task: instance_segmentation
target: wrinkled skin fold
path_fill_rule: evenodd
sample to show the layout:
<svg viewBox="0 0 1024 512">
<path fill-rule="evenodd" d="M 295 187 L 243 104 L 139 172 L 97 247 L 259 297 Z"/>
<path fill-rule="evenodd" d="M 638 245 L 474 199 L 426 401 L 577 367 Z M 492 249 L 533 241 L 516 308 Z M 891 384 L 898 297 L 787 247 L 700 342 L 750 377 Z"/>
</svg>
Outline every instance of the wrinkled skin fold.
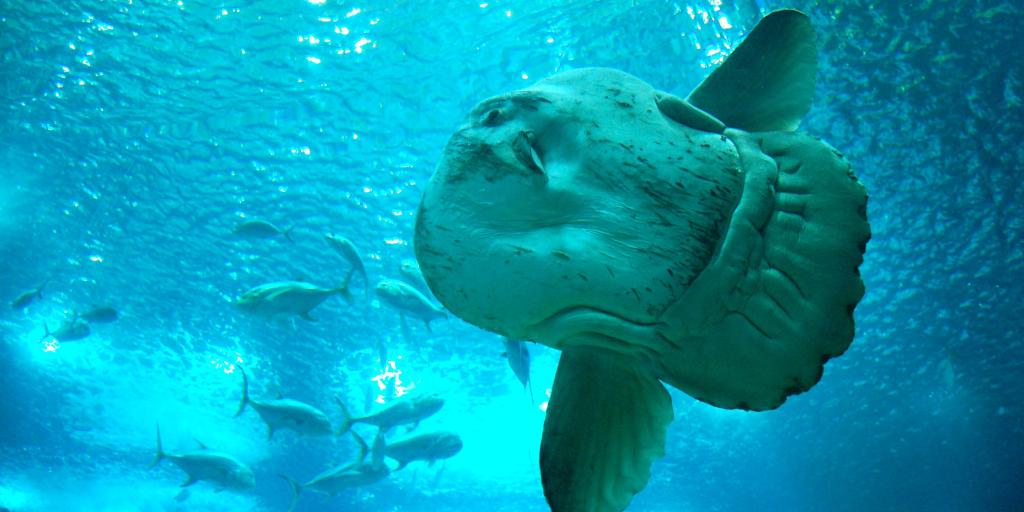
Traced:
<svg viewBox="0 0 1024 512">
<path fill-rule="evenodd" d="M 450 140 L 425 191 L 417 217 L 414 246 L 427 285 L 448 310 L 472 324 L 515 339 L 531 339 L 563 351 L 545 423 L 541 454 L 542 479 L 549 504 L 556 511 L 622 511 L 648 481 L 651 462 L 664 453 L 665 430 L 674 415 L 664 382 L 716 407 L 761 410 L 777 408 L 788 396 L 808 390 L 821 378 L 824 361 L 843 353 L 853 340 L 853 311 L 864 291 L 858 270 L 870 232 L 866 217 L 867 194 L 840 153 L 816 138 L 794 131 L 809 107 L 813 91 L 816 53 L 810 21 L 798 11 L 779 11 L 766 17 L 728 59 L 686 99 L 658 91 L 636 77 L 611 69 L 580 69 L 554 75 L 528 88 L 482 101 Z"/>
</svg>

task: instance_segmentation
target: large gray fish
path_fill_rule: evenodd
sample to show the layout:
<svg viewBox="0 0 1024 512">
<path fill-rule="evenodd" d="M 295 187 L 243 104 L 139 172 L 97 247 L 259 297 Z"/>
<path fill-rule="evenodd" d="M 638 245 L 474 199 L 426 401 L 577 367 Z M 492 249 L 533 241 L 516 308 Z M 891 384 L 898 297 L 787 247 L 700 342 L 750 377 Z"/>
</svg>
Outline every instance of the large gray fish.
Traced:
<svg viewBox="0 0 1024 512">
<path fill-rule="evenodd" d="M 271 318 L 289 316 L 297 316 L 310 321 L 315 321 L 310 315 L 310 311 L 335 294 L 341 294 L 347 299 L 351 300 L 348 286 L 352 272 L 351 271 L 339 287 L 330 289 L 299 281 L 289 281 L 269 283 L 254 288 L 241 295 L 236 302 L 236 306 L 245 311 L 262 317 Z"/>
<path fill-rule="evenodd" d="M 524 341 L 516 340 L 507 337 L 503 337 L 503 341 L 505 350 L 504 355 L 506 358 L 509 366 L 515 375 L 525 388 L 528 388 L 532 400 L 533 395 L 532 388 L 530 381 L 530 353 Z"/>
<path fill-rule="evenodd" d="M 377 293 L 382 301 L 398 310 L 404 323 L 405 314 L 409 314 L 422 320 L 429 332 L 430 329 L 430 321 L 437 318 L 447 318 L 447 315 L 443 309 L 432 302 L 422 293 L 407 283 L 392 279 L 382 279 L 376 286 Z"/>
<path fill-rule="evenodd" d="M 388 443 L 381 441 L 384 445 L 383 452 L 385 456 L 395 460 L 400 464 L 392 471 L 399 471 L 411 462 L 418 461 L 425 461 L 432 464 L 438 460 L 450 458 L 457 454 L 462 449 L 463 445 L 461 438 L 456 434 L 451 432 L 433 432 L 410 436 Z M 384 432 L 379 430 L 378 437 L 382 438 Z"/>
<path fill-rule="evenodd" d="M 422 420 L 438 412 L 444 406 L 444 399 L 434 394 L 427 394 L 411 393 L 391 401 L 381 408 L 371 413 L 357 417 L 352 417 L 344 403 L 338 397 L 336 399 L 342 411 L 343 418 L 338 430 L 338 435 L 345 433 L 356 423 L 364 423 L 373 425 L 385 431 L 395 426 L 406 424 L 417 424 Z"/>
<path fill-rule="evenodd" d="M 660 91 L 629 73 L 603 68 L 572 69 L 479 103 L 451 137 L 425 190 L 416 217 L 413 248 L 432 293 L 448 310 L 471 324 L 512 338 L 533 340 L 562 351 L 544 424 L 540 453 L 542 484 L 552 511 L 621 512 L 649 480 L 652 462 L 664 454 L 667 428 L 674 415 L 665 383 L 715 407 L 760 411 L 778 408 L 789 396 L 809 390 L 822 378 L 824 362 L 845 352 L 854 338 L 853 313 L 865 290 L 858 270 L 870 236 L 866 191 L 841 153 L 814 136 L 796 131 L 814 95 L 817 54 L 811 20 L 799 11 L 783 10 L 768 14 L 712 73 L 685 98 Z"/>
<path fill-rule="evenodd" d="M 213 451 L 200 444 L 200 449 L 180 455 L 170 454 L 163 451 L 159 425 L 157 431 L 157 454 L 151 465 L 156 466 L 162 459 L 167 459 L 186 472 L 187 478 L 180 487 L 187 487 L 199 481 L 206 481 L 212 484 L 216 490 L 247 490 L 255 485 L 255 477 L 251 468 L 244 463 L 229 455 Z"/>
<path fill-rule="evenodd" d="M 373 484 L 389 476 L 391 471 L 383 461 L 383 451 L 380 439 L 375 443 L 372 456 L 370 461 L 365 461 L 368 449 L 364 440 L 353 431 L 352 435 L 360 447 L 359 457 L 354 461 L 325 471 L 304 484 L 300 483 L 294 479 L 282 474 L 280 476 L 286 480 L 291 487 L 293 495 L 288 511 L 293 511 L 298 501 L 301 491 L 307 490 L 323 494 L 331 497 L 344 490 Z"/>
<path fill-rule="evenodd" d="M 323 236 L 330 247 L 345 259 L 361 276 L 366 290 L 366 294 L 369 295 L 369 285 L 364 263 L 356 246 L 350 240 L 343 236 L 331 233 Z"/>
<path fill-rule="evenodd" d="M 50 331 L 44 322 L 44 335 L 42 339 L 54 338 L 59 341 L 71 341 L 83 339 L 89 336 L 91 332 L 88 322 L 77 317 L 63 321 L 54 331 Z"/>
<path fill-rule="evenodd" d="M 299 434 L 313 436 L 324 436 L 332 434 L 332 427 L 329 419 L 322 411 L 308 404 L 292 399 L 281 398 L 266 400 L 258 400 L 250 398 L 248 392 L 248 380 L 244 368 L 238 366 L 243 378 L 242 398 L 235 416 L 241 415 L 247 405 L 255 409 L 268 428 L 268 440 L 272 438 L 275 431 L 282 429 L 290 429 Z"/>
<path fill-rule="evenodd" d="M 295 242 L 291 237 L 291 233 L 295 227 L 294 225 L 286 229 L 282 229 L 269 222 L 261 220 L 249 220 L 238 223 L 234 227 L 232 233 L 235 237 L 246 239 L 265 239 L 277 236 L 283 236 L 290 241 Z"/>
<path fill-rule="evenodd" d="M 11 302 L 12 309 L 24 309 L 37 299 L 42 299 L 42 290 L 49 281 L 48 279 L 35 288 L 21 293 Z"/>
<path fill-rule="evenodd" d="M 83 312 L 77 314 L 78 317 L 92 323 L 108 323 L 116 321 L 118 317 L 117 310 L 111 307 L 105 306 L 94 306 Z"/>
</svg>

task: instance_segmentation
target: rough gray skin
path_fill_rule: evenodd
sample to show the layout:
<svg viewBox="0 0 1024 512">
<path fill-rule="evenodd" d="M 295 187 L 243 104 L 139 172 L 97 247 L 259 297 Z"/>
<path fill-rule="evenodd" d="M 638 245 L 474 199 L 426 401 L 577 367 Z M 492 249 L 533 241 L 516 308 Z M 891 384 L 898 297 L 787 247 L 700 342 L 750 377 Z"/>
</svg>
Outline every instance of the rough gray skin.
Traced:
<svg viewBox="0 0 1024 512">
<path fill-rule="evenodd" d="M 870 232 L 866 217 L 866 194 L 840 153 L 814 137 L 794 132 L 813 97 L 816 56 L 813 30 L 805 14 L 787 10 L 769 14 L 719 68 L 685 99 L 661 92 L 635 77 L 612 69 L 579 69 L 554 75 L 525 89 L 482 101 L 450 140 L 424 193 L 417 217 L 414 247 L 428 286 L 446 308 L 472 324 L 515 339 L 531 339 L 563 351 L 547 413 L 541 450 L 541 473 L 547 500 L 555 511 L 621 511 L 648 481 L 651 462 L 664 453 L 665 431 L 674 414 L 663 382 L 717 407 L 763 410 L 779 407 L 788 396 L 808 390 L 821 378 L 824 362 L 846 350 L 853 338 L 853 310 L 864 292 L 858 270 Z"/>
</svg>

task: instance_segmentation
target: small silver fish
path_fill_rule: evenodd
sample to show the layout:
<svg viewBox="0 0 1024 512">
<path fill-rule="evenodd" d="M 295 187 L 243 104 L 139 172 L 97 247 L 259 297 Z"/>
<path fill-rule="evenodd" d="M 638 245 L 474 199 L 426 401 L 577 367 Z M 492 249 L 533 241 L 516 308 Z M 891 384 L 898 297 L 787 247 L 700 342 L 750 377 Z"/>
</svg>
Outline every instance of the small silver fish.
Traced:
<svg viewBox="0 0 1024 512">
<path fill-rule="evenodd" d="M 400 463 L 393 471 L 399 471 L 411 462 L 418 461 L 425 461 L 431 464 L 438 460 L 450 458 L 457 454 L 462 449 L 463 445 L 461 438 L 456 434 L 451 432 L 432 432 L 408 437 L 389 443 L 384 443 L 384 455 Z M 380 431 L 377 437 L 382 437 L 384 431 Z"/>
<path fill-rule="evenodd" d="M 256 400 L 249 397 L 248 390 L 248 380 L 244 368 L 238 366 L 242 374 L 243 380 L 243 387 L 242 398 L 235 416 L 241 415 L 247 405 L 251 406 L 259 415 L 268 427 L 268 440 L 272 438 L 275 431 L 281 429 L 290 429 L 300 434 L 314 436 L 324 436 L 332 434 L 332 428 L 328 417 L 320 410 L 312 406 L 296 400 L 281 398 L 266 400 Z"/>
<path fill-rule="evenodd" d="M 377 293 L 382 301 L 399 310 L 404 322 L 404 315 L 408 313 L 421 319 L 424 323 L 430 332 L 430 321 L 437 318 L 447 318 L 447 314 L 441 307 L 436 305 L 422 293 L 412 286 L 402 281 L 393 279 L 382 279 L 376 286 Z"/>
<path fill-rule="evenodd" d="M 253 487 L 255 483 L 255 477 L 251 468 L 237 459 L 229 455 L 209 450 L 200 443 L 200 449 L 195 451 L 179 455 L 163 452 L 159 426 L 157 426 L 157 454 L 150 467 L 156 466 L 162 459 L 167 459 L 187 473 L 187 480 L 180 485 L 185 488 L 199 481 L 209 481 L 218 491 L 227 489 L 236 490 L 244 490 Z"/>
<path fill-rule="evenodd" d="M 71 341 L 83 339 L 89 336 L 91 332 L 87 321 L 77 317 L 63 321 L 59 327 L 51 332 L 44 322 L 44 335 L 41 339 L 42 341 L 51 337 L 59 341 Z"/>
<path fill-rule="evenodd" d="M 117 320 L 118 316 L 116 309 L 104 306 L 94 306 L 76 316 L 91 323 L 109 323 Z"/>
<path fill-rule="evenodd" d="M 435 394 L 411 394 L 399 398 L 390 402 L 380 409 L 371 413 L 358 417 L 352 417 L 343 402 L 339 398 L 335 398 L 342 410 L 343 419 L 337 434 L 340 435 L 346 432 L 356 423 L 365 423 L 374 425 L 384 430 L 403 424 L 417 424 L 422 420 L 438 412 L 444 406 L 444 399 Z"/>
<path fill-rule="evenodd" d="M 279 235 L 283 236 L 290 241 L 295 242 L 291 237 L 291 233 L 295 227 L 294 225 L 286 229 L 281 229 L 275 225 L 269 222 L 261 220 L 248 220 L 236 224 L 232 232 L 237 237 L 247 239 L 265 239 L 274 237 Z"/>
<path fill-rule="evenodd" d="M 361 275 L 367 294 L 369 293 L 369 285 L 364 264 L 357 248 L 350 240 L 343 236 L 331 233 L 323 236 L 330 247 L 345 259 Z"/>
<path fill-rule="evenodd" d="M 309 314 L 311 310 L 318 306 L 334 294 L 340 294 L 350 299 L 348 288 L 351 275 L 351 271 L 339 287 L 330 289 L 299 281 L 288 281 L 269 283 L 254 288 L 241 295 L 236 301 L 236 306 L 244 311 L 268 318 L 296 315 L 310 321 L 314 320 Z"/>
<path fill-rule="evenodd" d="M 11 303 L 12 309 L 23 309 L 27 307 L 37 299 L 42 299 L 43 297 L 41 292 L 44 287 L 49 281 L 49 278 L 34 289 L 28 290 L 18 295 Z"/>
<path fill-rule="evenodd" d="M 300 483 L 294 479 L 282 474 L 280 476 L 288 482 L 292 489 L 292 500 L 289 507 L 288 512 L 293 512 L 302 490 L 307 490 L 332 496 L 347 489 L 369 485 L 384 479 L 390 475 L 390 469 L 383 461 L 382 441 L 378 439 L 374 446 L 371 461 L 365 461 L 368 450 L 366 443 L 356 432 L 352 431 L 352 436 L 358 443 L 360 447 L 360 453 L 355 461 L 325 471 L 304 484 Z"/>
</svg>

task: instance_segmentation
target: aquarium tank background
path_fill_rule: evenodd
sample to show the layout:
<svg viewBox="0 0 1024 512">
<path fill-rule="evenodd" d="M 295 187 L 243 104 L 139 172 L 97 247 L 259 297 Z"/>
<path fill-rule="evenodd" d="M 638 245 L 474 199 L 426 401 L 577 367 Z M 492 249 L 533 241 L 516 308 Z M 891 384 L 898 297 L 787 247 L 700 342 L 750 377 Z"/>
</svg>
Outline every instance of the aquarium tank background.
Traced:
<svg viewBox="0 0 1024 512">
<path fill-rule="evenodd" d="M 236 417 L 246 368 L 251 399 L 291 398 L 316 407 L 339 427 L 342 401 L 355 417 L 416 393 L 438 394 L 445 405 L 408 434 L 449 430 L 462 439 L 461 451 L 436 463 L 416 462 L 378 482 L 329 497 L 303 490 L 295 511 L 545 511 L 537 461 L 541 427 L 559 352 L 529 343 L 532 383 L 524 387 L 509 367 L 502 339 L 448 316 L 429 323 L 401 315 L 374 288 L 382 278 L 406 279 L 417 202 L 448 137 L 477 102 L 565 70 L 590 66 L 615 67 L 683 97 L 770 11 L 787 6 L 808 12 L 816 28 L 820 55 L 815 104 L 801 127 L 843 151 L 871 195 L 868 211 L 873 233 L 861 271 L 868 291 L 856 311 L 857 337 L 846 354 L 829 362 L 819 385 L 770 412 L 717 410 L 671 388 L 675 413 L 664 457 L 654 464 L 651 479 L 629 511 L 906 511 L 1024 510 L 1024 187 L 1024 60 L 1024 6 L 1000 0 L 944 2 L 794 1 L 347 2 L 330 0 L 237 2 L 159 1 L 3 2 L 0 8 L 0 297 L 14 305 L 0 313 L 0 508 L 10 511 L 286 511 L 293 495 L 281 473 L 304 483 L 328 468 L 358 459 L 353 436 L 304 436 L 282 429 L 268 439 L 267 427 L 251 407 Z M 323 237 L 343 235 L 358 248 L 369 279 L 352 274 L 349 298 L 332 294 L 306 318 L 268 319 L 245 313 L 235 304 L 240 294 L 265 283 L 298 280 L 330 289 L 342 284 L 353 265 Z M 153 467 L 158 424 L 166 453 L 195 453 L 200 443 L 252 467 L 256 485 L 246 491 L 221 490 L 203 481 L 181 490 L 186 474 L 167 459 Z M 88 322 L 87 337 L 53 335 L 98 306 L 112 307 L 117 317 Z M 268 221 L 282 231 L 263 238 L 234 233 L 241 222 Z M 359 423 L 352 427 L 371 443 L 375 430 Z"/>
</svg>

